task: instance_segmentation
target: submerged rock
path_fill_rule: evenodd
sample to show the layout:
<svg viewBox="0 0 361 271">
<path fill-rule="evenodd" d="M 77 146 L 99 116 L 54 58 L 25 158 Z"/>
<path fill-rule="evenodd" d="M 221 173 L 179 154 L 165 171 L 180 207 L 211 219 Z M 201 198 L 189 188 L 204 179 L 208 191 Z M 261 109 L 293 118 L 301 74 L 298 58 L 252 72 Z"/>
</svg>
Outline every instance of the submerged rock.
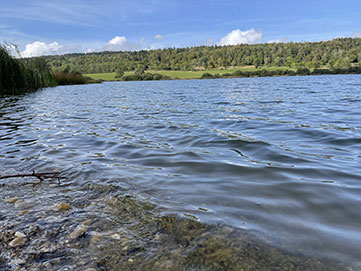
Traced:
<svg viewBox="0 0 361 271">
<path fill-rule="evenodd" d="M 20 238 L 25 238 L 26 236 L 26 235 L 20 232 L 16 232 L 15 235 L 15 237 Z"/>
<path fill-rule="evenodd" d="M 20 232 L 16 232 L 15 235 L 15 239 L 12 240 L 9 244 L 9 246 L 14 247 L 23 246 L 25 244 L 26 240 L 26 235 Z"/>
<path fill-rule="evenodd" d="M 83 223 L 84 224 L 79 225 L 72 233 L 70 233 L 69 237 L 72 239 L 76 239 L 81 236 L 88 230 L 88 226 Z"/>
<path fill-rule="evenodd" d="M 20 199 L 18 198 L 14 197 L 16 198 L 10 198 L 6 200 L 8 203 L 14 203 Z"/>
<path fill-rule="evenodd" d="M 30 209 L 36 205 L 36 203 L 35 202 L 20 200 L 22 199 L 18 199 L 15 203 L 15 208 L 20 209 Z"/>
<path fill-rule="evenodd" d="M 70 204 L 66 203 L 61 203 L 57 205 L 56 208 L 58 211 L 66 211 L 71 209 L 71 208 Z"/>
<path fill-rule="evenodd" d="M 26 209 L 26 210 L 21 211 L 17 214 L 21 216 L 26 214 L 29 213 L 29 210 Z"/>
</svg>

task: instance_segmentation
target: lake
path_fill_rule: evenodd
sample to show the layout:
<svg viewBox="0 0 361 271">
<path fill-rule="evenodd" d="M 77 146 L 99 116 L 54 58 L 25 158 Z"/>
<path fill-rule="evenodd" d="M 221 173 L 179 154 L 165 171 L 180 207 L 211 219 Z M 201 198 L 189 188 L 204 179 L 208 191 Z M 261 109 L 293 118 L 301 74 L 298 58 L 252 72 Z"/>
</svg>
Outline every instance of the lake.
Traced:
<svg viewBox="0 0 361 271">
<path fill-rule="evenodd" d="M 20 178 L 1 180 L 1 199 L 18 198 L 15 204 L 5 200 L 0 203 L 0 227 L 5 231 L 24 231 L 30 236 L 29 225 L 51 230 L 58 224 L 60 240 L 68 233 L 60 231 L 62 226 L 71 230 L 90 217 L 99 224 L 89 224 L 89 238 L 102 231 L 107 241 L 132 236 L 131 229 L 124 233 L 115 231 L 124 225 L 115 218 L 121 211 L 114 213 L 114 205 L 106 205 L 115 198 L 132 198 L 144 204 L 151 204 L 157 217 L 176 215 L 180 219 L 187 221 L 244 232 L 269 246 L 289 255 L 331 262 L 345 270 L 361 270 L 361 75 L 334 75 L 330 76 L 300 76 L 288 77 L 136 82 L 110 82 L 99 84 L 50 88 L 26 95 L 0 98 L 0 175 L 60 171 L 67 179 L 59 183 L 49 179 L 36 186 L 22 185 L 26 180 Z M 58 214 L 51 208 L 62 202 L 69 202 L 73 209 L 67 213 Z M 95 248 L 89 249 L 85 236 L 86 250 L 94 254 Z M 10 252 L 3 252 L 3 257 L 10 260 Z M 40 264 L 50 261 L 50 257 L 35 263 Z M 65 264 L 49 262 L 53 266 Z M 143 241 L 146 252 L 148 243 Z M 134 260 L 127 257 L 128 264 Z M 66 254 L 57 254 L 60 259 Z M 9 263 L 14 266 L 20 263 Z"/>
</svg>

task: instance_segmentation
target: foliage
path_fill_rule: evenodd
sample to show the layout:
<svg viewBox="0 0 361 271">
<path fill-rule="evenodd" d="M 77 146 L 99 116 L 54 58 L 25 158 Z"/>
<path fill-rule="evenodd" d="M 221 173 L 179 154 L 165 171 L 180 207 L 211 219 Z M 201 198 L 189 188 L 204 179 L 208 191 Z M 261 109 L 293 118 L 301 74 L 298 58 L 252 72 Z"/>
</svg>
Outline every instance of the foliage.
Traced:
<svg viewBox="0 0 361 271">
<path fill-rule="evenodd" d="M 33 91 L 44 87 L 55 86 L 56 84 L 53 76 L 46 62 L 43 58 L 38 58 L 30 60 L 26 59 L 21 60 L 13 58 L 5 47 L 0 46 L 0 94 L 18 94 L 23 93 L 29 91 Z"/>
<path fill-rule="evenodd" d="M 204 73 L 201 78 L 202 79 L 210 79 L 215 77 L 211 74 L 209 73 Z"/>
<path fill-rule="evenodd" d="M 122 69 L 118 69 L 116 72 L 115 78 L 122 78 L 124 75 L 124 71 Z"/>
<path fill-rule="evenodd" d="M 54 73 L 54 76 L 56 81 L 58 85 L 67 85 L 80 84 L 84 84 L 86 83 L 86 79 L 79 73 L 61 72 L 56 72 L 58 73 Z"/>
<path fill-rule="evenodd" d="M 82 73 L 108 73 L 115 72 L 119 70 L 125 71 L 137 71 L 138 76 L 142 74 L 142 70 L 182 71 L 194 71 L 205 72 L 206 70 L 236 68 L 251 65 L 256 68 L 272 67 L 286 67 L 290 70 L 293 70 L 306 68 L 310 70 L 323 68 L 336 69 L 346 69 L 357 66 L 361 63 L 361 38 L 343 38 L 329 41 L 315 42 L 291 43 L 280 43 L 247 45 L 245 44 L 233 46 L 204 46 L 188 48 L 175 48 L 152 50 L 147 50 L 132 52 L 98 52 L 87 54 L 71 54 L 59 56 L 47 56 L 46 58 L 49 64 L 54 71 L 62 71 L 65 67 L 69 67 L 73 71 L 78 71 Z M 201 78 L 202 73 L 196 77 Z"/>
<path fill-rule="evenodd" d="M 77 72 L 68 72 L 68 70 L 66 70 L 62 72 L 56 72 L 54 73 L 54 77 L 56 81 L 57 85 L 73 85 L 80 84 L 95 83 L 99 83 L 102 81 L 100 80 L 95 80 L 91 78 L 87 77 L 85 77 L 81 74 Z"/>
<path fill-rule="evenodd" d="M 285 69 L 287 70 L 280 69 L 278 70 L 260 69 L 252 71 L 244 71 L 238 70 L 232 73 L 233 74 L 225 73 L 220 75 L 218 74 L 213 75 L 209 73 L 204 73 L 200 79 L 208 79 L 236 77 L 254 77 L 277 76 L 281 76 L 304 75 L 312 75 L 335 74 L 361 74 L 361 67 L 350 67 L 343 69 L 338 68 L 334 69 L 315 69 L 312 71 L 306 68 L 301 68 L 296 71 Z"/>
<path fill-rule="evenodd" d="M 130 75 L 124 76 L 123 76 L 122 80 L 127 81 L 142 81 L 159 80 L 167 80 L 172 79 L 168 76 L 162 75 L 161 74 L 145 73 L 144 72 L 141 74 L 137 74 L 135 73 Z"/>
</svg>

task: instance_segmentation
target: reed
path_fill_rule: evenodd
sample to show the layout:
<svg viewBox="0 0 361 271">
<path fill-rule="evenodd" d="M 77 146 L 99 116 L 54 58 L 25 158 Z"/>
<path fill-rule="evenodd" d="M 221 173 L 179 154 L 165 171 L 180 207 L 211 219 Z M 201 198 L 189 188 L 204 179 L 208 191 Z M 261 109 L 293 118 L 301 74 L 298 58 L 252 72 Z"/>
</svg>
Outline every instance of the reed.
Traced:
<svg viewBox="0 0 361 271">
<path fill-rule="evenodd" d="M 17 59 L 13 58 L 5 46 L 0 45 L 0 95 L 10 95 L 19 94 L 35 90 L 46 87 L 55 86 L 56 84 L 54 77 L 47 64 L 45 60 L 41 58 L 31 59 Z"/>
</svg>

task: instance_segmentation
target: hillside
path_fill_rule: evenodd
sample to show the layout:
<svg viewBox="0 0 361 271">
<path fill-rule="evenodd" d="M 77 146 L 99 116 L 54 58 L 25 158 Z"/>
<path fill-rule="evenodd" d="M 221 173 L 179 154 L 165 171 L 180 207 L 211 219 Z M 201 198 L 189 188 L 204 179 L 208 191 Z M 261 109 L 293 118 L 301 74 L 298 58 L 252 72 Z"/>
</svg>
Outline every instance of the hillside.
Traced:
<svg viewBox="0 0 361 271">
<path fill-rule="evenodd" d="M 199 70 L 222 69 L 252 65 L 257 68 L 264 67 L 278 67 L 301 68 L 315 69 L 316 68 L 334 68 L 347 69 L 355 66 L 359 66 L 361 62 L 361 38 L 341 38 L 329 41 L 315 42 L 258 44 L 254 45 L 218 46 L 204 46 L 188 48 L 174 48 L 145 51 L 125 52 L 99 52 L 84 54 L 72 54 L 57 56 L 47 56 L 46 59 L 51 68 L 55 71 L 61 71 L 65 69 L 82 73 L 106 73 L 115 72 L 119 70 L 128 71 L 133 71 L 140 68 L 147 70 L 165 70 L 182 71 Z"/>
</svg>

